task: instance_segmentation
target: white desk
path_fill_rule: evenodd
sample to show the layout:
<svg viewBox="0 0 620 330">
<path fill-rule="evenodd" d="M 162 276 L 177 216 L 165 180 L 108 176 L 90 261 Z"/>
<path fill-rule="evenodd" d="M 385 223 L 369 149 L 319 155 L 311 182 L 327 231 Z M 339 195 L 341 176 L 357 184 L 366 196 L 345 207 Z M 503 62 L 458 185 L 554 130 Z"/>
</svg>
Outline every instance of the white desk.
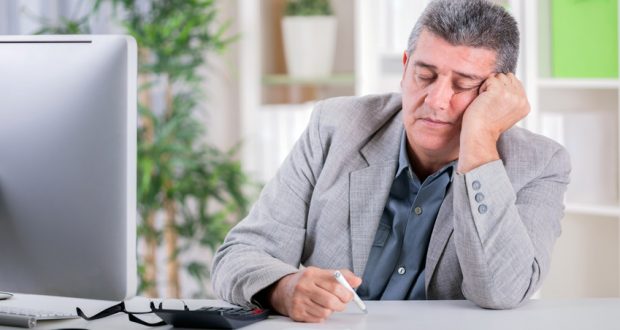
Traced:
<svg viewBox="0 0 620 330">
<path fill-rule="evenodd" d="M 505 330 L 516 329 L 520 330 L 531 329 L 620 329 L 620 299 L 608 299 L 564 300 L 532 300 L 516 310 L 497 311 L 480 309 L 468 301 L 388 301 L 381 302 L 373 301 L 367 302 L 369 315 L 361 314 L 353 304 L 346 312 L 334 314 L 322 324 L 312 324 L 296 323 L 285 317 L 273 316 L 266 320 L 244 328 L 244 330 L 269 329 L 445 329 L 500 329 Z M 15 306 L 24 306 L 62 311 L 70 311 L 79 305 L 89 316 L 106 307 L 110 306 L 115 302 L 23 295 L 19 295 L 11 299 L 0 303 Z M 126 314 L 118 314 L 104 319 L 88 322 L 80 319 L 64 321 L 43 321 L 38 323 L 37 329 L 83 328 L 88 329 L 149 329 L 149 328 L 129 321 Z M 217 305 L 224 306 L 228 304 L 219 301 L 197 300 L 187 300 L 190 309 L 205 305 Z M 144 298 L 135 298 L 128 302 L 128 307 L 148 309 L 148 301 Z M 0 326 L 0 329 L 20 329 Z M 172 329 L 166 326 L 152 329 Z"/>
</svg>

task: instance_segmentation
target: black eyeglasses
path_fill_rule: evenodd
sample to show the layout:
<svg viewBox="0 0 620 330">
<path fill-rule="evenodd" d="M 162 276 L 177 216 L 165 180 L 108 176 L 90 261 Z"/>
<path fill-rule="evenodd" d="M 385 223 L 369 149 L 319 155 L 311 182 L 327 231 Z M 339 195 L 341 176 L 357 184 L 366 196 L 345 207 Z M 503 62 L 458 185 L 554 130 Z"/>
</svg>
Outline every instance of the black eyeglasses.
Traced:
<svg viewBox="0 0 620 330">
<path fill-rule="evenodd" d="M 82 318 L 89 321 L 95 320 L 110 316 L 117 313 L 123 313 L 127 314 L 130 321 L 143 325 L 148 326 L 162 326 L 168 324 L 163 321 L 153 323 L 145 321 L 137 317 L 136 315 L 151 314 L 156 310 L 154 303 L 150 301 L 150 307 L 151 311 L 145 312 L 135 312 L 127 311 L 126 307 L 124 302 L 120 302 L 90 317 L 85 315 L 80 308 L 76 308 L 77 314 Z M 186 304 L 182 300 L 183 306 L 183 310 L 190 311 Z M 160 301 L 159 305 L 159 309 L 162 310 L 162 304 Z"/>
</svg>

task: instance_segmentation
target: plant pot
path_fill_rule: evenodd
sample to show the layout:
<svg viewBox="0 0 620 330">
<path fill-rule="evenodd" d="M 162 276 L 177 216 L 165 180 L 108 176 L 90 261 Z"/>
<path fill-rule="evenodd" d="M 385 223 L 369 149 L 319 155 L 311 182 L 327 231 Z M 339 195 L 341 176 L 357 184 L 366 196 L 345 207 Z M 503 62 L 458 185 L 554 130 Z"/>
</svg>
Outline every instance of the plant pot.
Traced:
<svg viewBox="0 0 620 330">
<path fill-rule="evenodd" d="M 282 26 L 285 55 L 288 72 L 290 76 L 298 78 L 312 78 L 329 76 L 332 72 L 336 37 L 337 19 L 333 16 L 285 16 L 282 20 Z"/>
</svg>

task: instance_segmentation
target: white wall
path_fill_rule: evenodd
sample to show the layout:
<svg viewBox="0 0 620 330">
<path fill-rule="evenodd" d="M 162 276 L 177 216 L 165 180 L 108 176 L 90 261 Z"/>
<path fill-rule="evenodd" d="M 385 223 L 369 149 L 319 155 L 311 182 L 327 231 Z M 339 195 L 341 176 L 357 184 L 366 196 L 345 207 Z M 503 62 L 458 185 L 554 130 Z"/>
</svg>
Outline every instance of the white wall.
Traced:
<svg viewBox="0 0 620 330">
<path fill-rule="evenodd" d="M 205 104 L 208 112 L 204 118 L 207 131 L 207 140 L 219 148 L 226 150 L 237 144 L 241 140 L 240 117 L 239 84 L 239 80 L 242 74 L 238 69 L 239 49 L 238 41 L 229 46 L 224 54 L 210 54 L 207 58 L 208 67 L 204 70 L 206 78 L 204 89 L 206 96 Z M 219 17 L 221 21 L 228 20 L 232 22 L 229 35 L 239 35 L 239 25 L 235 17 L 237 10 L 237 0 L 218 1 L 220 9 Z"/>
</svg>

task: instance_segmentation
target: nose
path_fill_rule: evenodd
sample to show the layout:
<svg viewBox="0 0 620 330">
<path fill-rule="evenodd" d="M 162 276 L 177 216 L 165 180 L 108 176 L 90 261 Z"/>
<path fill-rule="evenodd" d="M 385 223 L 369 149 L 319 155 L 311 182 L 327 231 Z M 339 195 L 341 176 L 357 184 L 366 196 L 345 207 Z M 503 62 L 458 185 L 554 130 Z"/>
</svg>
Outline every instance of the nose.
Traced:
<svg viewBox="0 0 620 330">
<path fill-rule="evenodd" d="M 454 93 L 449 80 L 445 79 L 437 78 L 429 87 L 428 93 L 425 99 L 425 103 L 432 109 L 439 110 L 447 110 L 449 107 L 451 99 Z"/>
</svg>

